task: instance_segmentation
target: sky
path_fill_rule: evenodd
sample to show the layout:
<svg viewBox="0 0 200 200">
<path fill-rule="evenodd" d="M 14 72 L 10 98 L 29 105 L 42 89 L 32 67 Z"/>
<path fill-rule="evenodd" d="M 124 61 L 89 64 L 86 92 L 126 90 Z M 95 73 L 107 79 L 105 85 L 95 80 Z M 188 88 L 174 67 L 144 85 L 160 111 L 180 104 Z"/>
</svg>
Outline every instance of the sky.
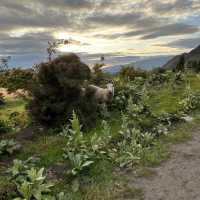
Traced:
<svg viewBox="0 0 200 200">
<path fill-rule="evenodd" d="M 200 44 L 200 0 L 101 0 L 5 0 L 0 0 L 0 57 L 5 56 L 12 56 L 10 61 L 13 66 L 31 66 L 39 63 L 47 59 L 46 49 L 48 45 L 48 41 L 53 41 L 57 39 L 74 39 L 76 43 L 67 45 L 63 45 L 58 48 L 58 54 L 62 53 L 71 52 L 77 53 L 86 63 L 94 63 L 98 61 L 103 54 L 110 64 L 118 62 L 127 62 L 149 56 L 168 55 L 174 55 L 186 52 Z"/>
</svg>

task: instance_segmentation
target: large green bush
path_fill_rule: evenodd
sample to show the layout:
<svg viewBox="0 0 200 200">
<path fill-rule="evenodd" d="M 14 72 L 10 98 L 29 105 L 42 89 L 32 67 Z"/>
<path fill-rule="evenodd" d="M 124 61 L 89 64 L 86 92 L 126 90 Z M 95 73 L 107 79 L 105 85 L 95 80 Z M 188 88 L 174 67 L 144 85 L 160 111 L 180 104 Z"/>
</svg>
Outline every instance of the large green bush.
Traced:
<svg viewBox="0 0 200 200">
<path fill-rule="evenodd" d="M 38 71 L 35 76 L 35 80 L 33 85 L 31 91 L 33 98 L 30 102 L 29 107 L 30 112 L 34 119 L 39 122 L 45 125 L 52 126 L 57 126 L 61 125 L 67 121 L 71 116 L 73 110 L 77 113 L 80 119 L 83 124 L 89 126 L 95 122 L 96 116 L 97 107 L 96 102 L 93 101 L 91 93 L 85 89 L 85 95 L 83 95 L 82 89 L 83 87 L 87 88 L 87 83 L 90 77 L 90 70 L 88 66 L 80 61 L 79 57 L 74 54 L 68 54 L 59 57 L 54 60 L 50 62 L 45 63 L 41 63 L 38 67 Z"/>
</svg>

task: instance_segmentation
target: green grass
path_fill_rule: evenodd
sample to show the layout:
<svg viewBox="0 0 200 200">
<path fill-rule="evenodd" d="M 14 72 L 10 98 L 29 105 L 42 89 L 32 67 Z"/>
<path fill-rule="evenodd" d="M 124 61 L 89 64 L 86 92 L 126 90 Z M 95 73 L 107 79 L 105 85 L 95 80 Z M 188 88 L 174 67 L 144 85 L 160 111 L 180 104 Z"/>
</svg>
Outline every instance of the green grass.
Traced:
<svg viewBox="0 0 200 200">
<path fill-rule="evenodd" d="M 159 90 L 159 92 L 154 91 L 152 95 L 150 97 L 148 102 L 153 112 L 157 114 L 162 114 L 160 113 L 167 112 L 172 113 L 176 111 L 179 106 L 178 102 L 180 101 L 182 96 L 183 96 L 183 88 L 181 88 L 177 91 L 178 90 L 174 91 L 170 86 L 163 88 Z"/>
<path fill-rule="evenodd" d="M 200 91 L 200 77 L 198 74 L 194 74 L 194 73 L 189 72 L 186 74 L 185 81 L 182 85 L 173 87 L 170 84 L 160 88 L 152 89 L 150 97 L 148 101 L 148 103 L 150 106 L 153 112 L 157 114 L 162 114 L 160 113 L 167 112 L 172 113 L 176 112 L 179 107 L 180 107 L 179 103 L 182 98 L 183 98 L 186 87 L 189 84 L 193 92 L 194 91 L 195 92 Z"/>
<path fill-rule="evenodd" d="M 71 191 L 72 200 L 110 200 L 118 198 L 130 198 L 137 197 L 138 199 L 142 198 L 143 193 L 141 189 L 135 188 L 129 188 L 126 180 L 115 171 L 115 166 L 111 163 L 106 161 L 102 161 L 95 166 L 88 172 L 90 177 L 86 176 L 81 177 L 86 183 L 81 186 L 81 190 L 77 192 L 72 192 L 71 189 L 71 182 L 64 176 L 62 180 L 58 180 L 55 190 L 61 190 Z M 137 168 L 140 176 L 149 176 L 153 173 L 147 169 L 150 166 L 155 166 L 159 164 L 170 157 L 170 145 L 186 141 L 192 138 L 192 132 L 199 126 L 200 118 L 199 112 L 192 114 L 195 120 L 190 123 L 183 123 L 179 124 L 171 130 L 169 135 L 159 138 L 161 139 L 156 140 L 153 147 L 144 151 L 143 156 Z M 62 164 L 62 149 L 66 143 L 61 136 L 57 136 L 52 134 L 44 133 L 44 135 L 38 135 L 38 138 L 32 141 L 27 141 L 23 146 L 22 151 L 15 155 L 15 158 L 22 159 L 26 159 L 31 156 L 38 156 L 41 160 L 39 163 L 40 166 L 44 166 L 48 168 L 61 162 Z M 183 86 L 178 86 L 174 89 L 171 85 L 162 87 L 158 90 L 152 89 L 148 103 L 153 112 L 157 114 L 164 112 L 175 112 L 179 107 L 178 101 L 183 97 L 186 84 L 181 85 Z M 25 109 L 26 103 L 23 99 L 6 99 L 6 105 L 1 107 L 0 108 L 0 120 L 8 121 L 9 117 L 12 112 L 18 112 L 24 115 L 24 119 L 27 120 L 27 114 Z M 111 126 L 113 136 L 116 136 L 121 126 L 120 112 L 113 112 L 108 122 Z M 188 72 L 186 79 L 186 83 L 190 83 L 192 90 L 196 92 L 200 91 L 199 76 Z M 9 183 L 5 176 L 5 169 L 0 169 L 0 191 Z M 96 132 L 98 134 L 102 134 L 101 122 L 97 122 L 97 127 L 86 133 L 88 138 Z"/>
<path fill-rule="evenodd" d="M 196 131 L 198 129 L 200 122 L 200 111 L 195 112 L 197 113 L 193 113 L 192 117 L 195 119 L 191 122 L 185 122 L 178 124 L 174 127 L 173 128 L 168 135 L 162 137 L 155 141 L 154 145 L 151 149 L 144 152 L 144 155 L 142 160 L 141 161 L 140 165 L 143 166 L 155 166 L 159 164 L 170 157 L 170 145 L 172 144 L 176 144 L 180 143 L 185 142 L 192 139 L 192 133 Z"/>
<path fill-rule="evenodd" d="M 21 114 L 25 114 L 26 115 L 25 109 L 26 103 L 26 101 L 19 98 L 15 99 L 8 98 L 6 99 L 6 103 L 5 105 L 0 107 L 0 120 L 3 120 L 8 121 L 9 119 L 10 114 L 14 112 L 17 112 Z"/>
<path fill-rule="evenodd" d="M 35 156 L 40 158 L 40 165 L 45 167 L 49 167 L 54 164 L 58 162 L 62 159 L 62 155 L 63 151 L 62 148 L 64 147 L 65 141 L 62 137 L 56 136 L 42 135 L 44 136 L 39 136 L 39 138 L 37 140 L 33 141 L 29 141 L 23 146 L 23 150 L 17 155 L 17 158 L 20 159 L 24 160 L 30 157 L 31 156 Z"/>
</svg>

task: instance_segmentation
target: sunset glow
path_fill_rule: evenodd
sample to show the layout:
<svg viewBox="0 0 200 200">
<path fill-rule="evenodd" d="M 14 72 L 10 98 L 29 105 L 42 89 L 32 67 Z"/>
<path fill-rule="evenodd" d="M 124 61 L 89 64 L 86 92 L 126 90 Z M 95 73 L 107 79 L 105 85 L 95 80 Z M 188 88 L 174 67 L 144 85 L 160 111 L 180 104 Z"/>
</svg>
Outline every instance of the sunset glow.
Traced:
<svg viewBox="0 0 200 200">
<path fill-rule="evenodd" d="M 46 50 L 48 41 L 53 41 L 57 39 L 69 39 L 74 41 L 70 44 L 62 45 L 58 48 L 58 53 L 72 52 L 77 53 L 87 61 L 96 57 L 96 60 L 102 54 L 109 58 L 119 56 L 137 56 L 142 57 L 164 55 L 174 55 L 188 51 L 196 46 L 200 43 L 200 1 L 194 0 L 139 0 L 135 1 L 129 0 L 65 0 L 40 0 L 33 1 L 27 0 L 1 0 L 0 5 L 0 55 L 8 55 L 12 56 L 13 65 L 24 65 L 17 60 L 21 60 L 30 65 L 40 58 L 40 61 L 46 59 Z"/>
</svg>

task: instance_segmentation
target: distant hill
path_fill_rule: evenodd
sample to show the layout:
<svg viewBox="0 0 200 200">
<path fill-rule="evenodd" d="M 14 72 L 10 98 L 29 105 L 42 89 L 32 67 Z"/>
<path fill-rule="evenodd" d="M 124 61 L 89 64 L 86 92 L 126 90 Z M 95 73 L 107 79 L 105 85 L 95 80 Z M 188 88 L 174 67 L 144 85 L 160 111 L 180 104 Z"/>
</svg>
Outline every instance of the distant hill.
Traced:
<svg viewBox="0 0 200 200">
<path fill-rule="evenodd" d="M 104 66 L 103 71 L 108 73 L 115 74 L 119 72 L 122 68 L 128 66 L 132 66 L 138 68 L 149 70 L 155 68 L 163 66 L 166 62 L 172 58 L 174 56 L 154 56 L 152 57 L 144 58 L 138 61 L 132 62 L 126 64 L 116 65 L 105 67 Z"/>
<path fill-rule="evenodd" d="M 200 60 L 200 44 L 199 46 L 195 48 L 191 51 L 188 53 L 184 53 L 180 55 L 178 55 L 174 57 L 165 64 L 164 63 L 163 68 L 168 69 L 172 69 L 176 67 L 180 61 L 181 57 L 184 56 L 185 60 L 185 64 L 187 67 L 188 63 L 196 61 L 199 62 Z"/>
</svg>

